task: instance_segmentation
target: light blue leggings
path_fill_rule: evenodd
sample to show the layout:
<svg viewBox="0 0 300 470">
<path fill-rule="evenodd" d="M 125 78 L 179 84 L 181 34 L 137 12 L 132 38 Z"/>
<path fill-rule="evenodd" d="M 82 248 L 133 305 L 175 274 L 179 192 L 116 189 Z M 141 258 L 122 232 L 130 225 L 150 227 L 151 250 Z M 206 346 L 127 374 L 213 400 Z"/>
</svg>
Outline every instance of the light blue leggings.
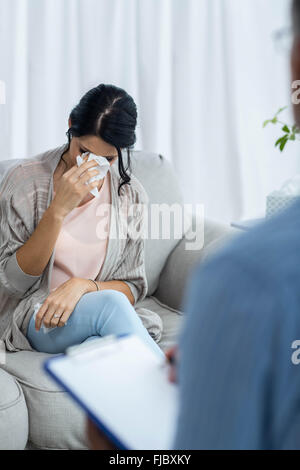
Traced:
<svg viewBox="0 0 300 470">
<path fill-rule="evenodd" d="M 69 347 L 95 338 L 101 336 L 105 336 L 111 334 L 135 334 L 141 338 L 151 349 L 161 357 L 164 357 L 164 353 L 150 335 L 124 293 L 111 289 L 97 292 L 91 292 L 83 295 L 77 303 L 73 311 L 66 324 L 62 327 L 57 327 L 47 333 L 44 332 L 42 328 L 38 331 L 35 330 L 35 321 L 32 315 L 27 332 L 27 338 L 34 349 L 40 352 L 44 352 L 53 354 L 62 353 Z"/>
</svg>

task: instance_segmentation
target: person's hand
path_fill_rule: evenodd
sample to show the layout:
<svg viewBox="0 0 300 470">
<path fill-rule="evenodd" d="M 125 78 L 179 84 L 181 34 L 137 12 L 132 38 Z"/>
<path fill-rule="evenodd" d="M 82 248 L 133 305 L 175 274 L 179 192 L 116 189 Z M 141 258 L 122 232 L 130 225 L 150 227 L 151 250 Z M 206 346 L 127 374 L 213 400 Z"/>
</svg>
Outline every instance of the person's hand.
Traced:
<svg viewBox="0 0 300 470">
<path fill-rule="evenodd" d="M 35 329 L 39 331 L 43 322 L 46 327 L 63 327 L 73 311 L 77 303 L 84 294 L 92 290 L 92 286 L 89 280 L 78 278 L 71 278 L 52 291 L 45 300 L 37 313 L 35 321 Z"/>
<path fill-rule="evenodd" d="M 79 167 L 75 165 L 62 175 L 61 179 L 60 179 L 56 193 L 51 203 L 51 205 L 58 214 L 64 218 L 65 216 L 75 208 L 90 191 L 99 185 L 99 181 L 93 181 L 92 183 L 84 184 L 99 173 L 99 169 L 90 170 L 90 168 L 95 167 L 95 161 L 93 160 L 87 161 L 88 156 L 85 157 L 85 162 Z"/>
<path fill-rule="evenodd" d="M 176 383 L 177 381 L 177 373 L 176 368 L 177 368 L 176 364 L 178 363 L 178 348 L 177 344 L 166 351 L 165 353 L 168 359 L 170 360 L 169 371 L 168 377 L 171 382 Z"/>
<path fill-rule="evenodd" d="M 88 442 L 90 449 L 95 450 L 118 450 L 115 446 L 106 436 L 93 422 L 90 418 L 87 418 L 86 429 L 88 440 Z"/>
</svg>

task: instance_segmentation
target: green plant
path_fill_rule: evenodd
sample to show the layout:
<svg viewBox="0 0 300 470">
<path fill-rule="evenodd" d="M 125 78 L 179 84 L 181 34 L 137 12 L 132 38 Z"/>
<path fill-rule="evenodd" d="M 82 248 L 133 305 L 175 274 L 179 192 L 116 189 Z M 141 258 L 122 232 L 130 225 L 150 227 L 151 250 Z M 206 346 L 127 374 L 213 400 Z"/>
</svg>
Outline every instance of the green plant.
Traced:
<svg viewBox="0 0 300 470">
<path fill-rule="evenodd" d="M 288 141 L 292 141 L 299 140 L 298 134 L 300 134 L 300 129 L 295 125 L 291 126 L 279 120 L 278 116 L 285 110 L 287 109 L 287 106 L 284 107 L 279 109 L 273 118 L 265 121 L 263 124 L 264 129 L 268 124 L 274 124 L 274 125 L 278 124 L 283 125 L 282 130 L 285 134 L 279 138 L 275 143 L 275 147 L 278 147 L 281 152 L 283 151 Z"/>
</svg>

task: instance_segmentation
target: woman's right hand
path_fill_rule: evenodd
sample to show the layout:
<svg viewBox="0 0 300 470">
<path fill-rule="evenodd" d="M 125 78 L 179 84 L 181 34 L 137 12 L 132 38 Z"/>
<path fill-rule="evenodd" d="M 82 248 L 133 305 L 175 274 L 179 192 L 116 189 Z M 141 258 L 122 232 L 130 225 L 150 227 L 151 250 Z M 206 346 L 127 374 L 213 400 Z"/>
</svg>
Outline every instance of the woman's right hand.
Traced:
<svg viewBox="0 0 300 470">
<path fill-rule="evenodd" d="M 76 207 L 91 190 L 99 185 L 99 180 L 93 181 L 92 183 L 84 184 L 99 173 L 98 169 L 90 170 L 91 167 L 95 167 L 95 160 L 86 161 L 79 167 L 75 165 L 63 174 L 59 182 L 57 190 L 51 204 L 57 214 L 64 217 Z"/>
</svg>

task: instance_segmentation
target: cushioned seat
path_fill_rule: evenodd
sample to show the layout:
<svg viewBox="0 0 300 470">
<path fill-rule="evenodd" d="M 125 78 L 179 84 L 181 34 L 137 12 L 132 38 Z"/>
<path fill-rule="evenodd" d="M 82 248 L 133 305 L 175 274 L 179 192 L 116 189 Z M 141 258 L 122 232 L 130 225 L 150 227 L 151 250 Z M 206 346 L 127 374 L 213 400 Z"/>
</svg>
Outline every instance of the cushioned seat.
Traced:
<svg viewBox="0 0 300 470">
<path fill-rule="evenodd" d="M 30 425 L 29 434 L 29 443 L 31 447 L 46 449 L 82 449 L 87 448 L 85 438 L 85 418 L 84 414 L 58 386 L 46 374 L 43 370 L 43 364 L 45 360 L 52 356 L 50 354 L 26 351 L 12 353 L 7 353 L 7 357 L 6 364 L 1 366 L 11 374 L 15 376 L 22 387 L 26 398 Z"/>
<path fill-rule="evenodd" d="M 166 305 L 153 296 L 150 296 L 145 298 L 142 302 L 138 304 L 155 312 L 161 317 L 163 324 L 163 333 L 161 339 L 158 343 L 162 350 L 165 351 L 172 346 L 177 342 L 177 338 L 181 325 L 183 318 L 182 312 Z"/>
<path fill-rule="evenodd" d="M 25 395 L 28 409 L 30 425 L 29 436 L 29 444 L 31 448 L 54 449 L 87 449 L 85 434 L 85 415 L 66 393 L 50 378 L 46 375 L 43 369 L 43 362 L 52 355 L 43 353 L 23 351 L 19 352 L 6 354 L 6 364 L 0 366 L 17 378 L 21 385 Z M 148 308 L 161 316 L 165 328 L 159 345 L 164 350 L 176 342 L 176 337 L 182 317 L 179 311 L 169 308 L 152 296 L 138 303 L 139 307 Z M 8 378 L 10 377 L 2 371 Z"/>
<path fill-rule="evenodd" d="M 25 448 L 28 437 L 28 416 L 27 409 L 23 393 L 21 387 L 11 375 L 0 369 L 0 450 L 21 450 Z"/>
</svg>

